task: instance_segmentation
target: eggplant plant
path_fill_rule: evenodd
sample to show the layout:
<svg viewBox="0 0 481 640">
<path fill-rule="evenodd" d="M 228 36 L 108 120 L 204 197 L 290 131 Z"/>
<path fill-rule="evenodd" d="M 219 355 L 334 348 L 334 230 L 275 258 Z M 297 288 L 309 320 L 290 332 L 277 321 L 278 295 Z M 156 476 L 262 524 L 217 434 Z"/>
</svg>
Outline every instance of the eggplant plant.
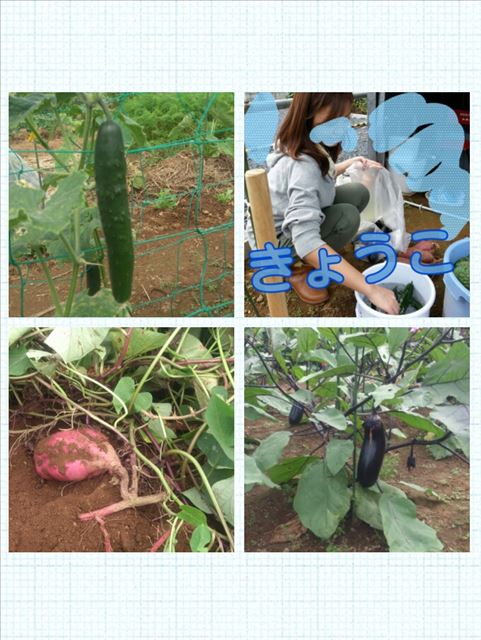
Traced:
<svg viewBox="0 0 481 640">
<path fill-rule="evenodd" d="M 284 487 L 294 494 L 293 507 L 303 525 L 322 540 L 330 541 L 347 517 L 357 518 L 383 534 L 390 551 L 441 551 L 443 546 L 435 530 L 416 516 L 416 505 L 398 485 L 382 479 L 382 469 L 391 451 L 406 452 L 406 465 L 414 478 L 410 488 L 433 496 L 433 490 L 416 484 L 416 449 L 424 446 L 441 465 L 443 457 L 454 456 L 469 465 L 469 329 L 412 328 L 321 328 L 283 329 L 247 329 L 245 352 L 245 417 L 250 420 L 285 421 L 286 429 L 277 429 L 260 440 L 246 441 L 245 470 L 246 492 L 258 484 L 277 489 Z M 310 455 L 284 456 L 291 438 L 316 435 L 320 443 Z M 302 424 L 291 419 L 292 413 L 305 415 Z M 258 382 L 265 376 L 266 384 Z"/>
</svg>

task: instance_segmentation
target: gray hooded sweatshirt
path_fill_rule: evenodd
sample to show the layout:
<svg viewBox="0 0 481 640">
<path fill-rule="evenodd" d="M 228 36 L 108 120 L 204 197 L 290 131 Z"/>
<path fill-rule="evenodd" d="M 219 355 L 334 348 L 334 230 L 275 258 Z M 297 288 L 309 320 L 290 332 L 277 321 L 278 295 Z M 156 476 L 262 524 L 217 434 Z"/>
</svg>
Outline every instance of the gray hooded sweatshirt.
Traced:
<svg viewBox="0 0 481 640">
<path fill-rule="evenodd" d="M 335 165 L 329 156 L 330 166 L 328 173 L 323 176 L 318 163 L 310 156 L 302 154 L 296 160 L 281 152 L 273 152 L 267 157 L 268 179 L 276 234 L 280 246 L 294 246 L 295 251 L 301 259 L 324 244 L 320 231 L 320 227 L 325 218 L 324 208 L 333 204 L 335 193 Z M 251 219 L 249 215 L 246 231 L 251 248 L 256 248 Z"/>
</svg>

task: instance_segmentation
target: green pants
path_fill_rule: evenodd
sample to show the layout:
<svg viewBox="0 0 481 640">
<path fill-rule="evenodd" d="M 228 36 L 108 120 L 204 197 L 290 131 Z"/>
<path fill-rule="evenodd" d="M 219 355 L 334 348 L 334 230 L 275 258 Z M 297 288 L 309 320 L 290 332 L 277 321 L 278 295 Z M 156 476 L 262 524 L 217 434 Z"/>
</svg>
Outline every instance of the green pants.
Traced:
<svg viewBox="0 0 481 640">
<path fill-rule="evenodd" d="M 326 217 L 320 228 L 321 236 L 324 241 L 335 250 L 339 251 L 347 244 L 353 240 L 357 233 L 360 225 L 360 214 L 365 208 L 369 201 L 369 191 L 365 186 L 359 183 L 347 183 L 336 188 L 336 194 L 333 204 L 323 209 L 323 211 Z"/>
</svg>

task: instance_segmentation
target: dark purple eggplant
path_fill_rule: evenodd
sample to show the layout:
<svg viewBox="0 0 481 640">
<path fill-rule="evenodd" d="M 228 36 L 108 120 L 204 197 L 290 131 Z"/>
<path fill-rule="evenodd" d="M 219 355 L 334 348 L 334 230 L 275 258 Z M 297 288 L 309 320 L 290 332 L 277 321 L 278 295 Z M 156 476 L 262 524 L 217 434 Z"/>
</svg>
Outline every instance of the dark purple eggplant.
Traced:
<svg viewBox="0 0 481 640">
<path fill-rule="evenodd" d="M 378 415 L 373 414 L 363 422 L 364 436 L 357 471 L 357 480 L 363 487 L 367 488 L 375 484 L 378 478 L 381 469 L 386 448 L 386 440 L 384 428 Z"/>
<path fill-rule="evenodd" d="M 291 408 L 289 416 L 289 422 L 290 426 L 298 425 L 301 421 L 303 416 L 304 410 L 303 406 L 298 402 L 294 402 Z"/>
</svg>

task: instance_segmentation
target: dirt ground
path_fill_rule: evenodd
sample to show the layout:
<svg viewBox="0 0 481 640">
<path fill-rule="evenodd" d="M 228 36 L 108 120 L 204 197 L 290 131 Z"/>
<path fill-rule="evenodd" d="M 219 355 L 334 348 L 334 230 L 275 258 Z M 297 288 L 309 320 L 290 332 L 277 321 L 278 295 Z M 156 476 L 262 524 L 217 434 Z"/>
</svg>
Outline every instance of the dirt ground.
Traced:
<svg viewBox="0 0 481 640">
<path fill-rule="evenodd" d="M 132 303 L 134 316 L 184 316 L 196 313 L 200 307 L 223 306 L 200 315 L 233 315 L 233 200 L 226 202 L 221 198 L 227 189 L 233 188 L 233 160 L 226 156 L 204 158 L 203 185 L 215 185 L 203 188 L 199 200 L 188 195 L 180 196 L 172 205 L 162 202 L 158 206 L 150 204 L 164 190 L 181 194 L 195 188 L 198 171 L 197 160 L 188 149 L 163 160 L 153 154 L 130 155 L 128 160 L 129 182 L 129 197 L 132 204 L 132 217 L 136 250 Z M 28 283 L 24 291 L 24 316 L 50 316 L 55 314 L 42 269 L 36 264 L 22 268 L 24 278 Z M 9 316 L 21 316 L 21 295 L 19 274 L 15 268 L 10 266 Z M 61 301 L 68 296 L 70 264 L 53 262 L 49 263 Z M 10 143 L 13 148 L 29 149 L 33 144 L 20 135 Z M 53 159 L 45 153 L 39 158 L 42 168 L 53 168 Z M 145 180 L 143 188 L 135 189 L 133 179 L 143 173 Z M 21 158 L 35 167 L 35 155 L 26 153 Z M 52 149 L 61 147 L 63 140 L 57 139 L 50 142 Z M 89 204 L 95 204 L 95 197 L 92 191 L 88 196 Z M 202 271 L 205 286 L 201 286 Z M 208 230 L 219 226 L 214 232 Z"/>
<path fill-rule="evenodd" d="M 38 425 L 48 424 L 55 416 L 62 414 L 65 408 L 60 399 L 47 395 L 40 400 L 33 386 L 24 391 L 21 407 L 14 399 L 10 401 L 9 424 L 9 551 L 104 551 L 104 541 L 97 522 L 80 522 L 78 514 L 107 506 L 120 500 L 120 490 L 117 482 L 108 474 L 76 483 L 66 483 L 42 480 L 34 470 L 33 452 L 37 441 L 46 435 L 45 429 L 38 429 Z M 135 509 L 129 509 L 105 518 L 105 525 L 111 539 L 113 551 L 149 551 L 154 544 L 170 527 L 160 505 L 153 505 Z M 107 433 L 110 442 L 115 449 L 125 468 L 130 472 L 131 467 L 130 456 L 123 448 L 120 440 Z M 149 495 L 160 491 L 158 480 L 140 476 L 139 495 Z M 178 540 L 177 551 L 190 551 L 183 534 Z M 71 427 L 70 418 L 61 417 L 57 427 L 64 428 Z M 81 393 L 72 388 L 70 398 L 76 402 L 82 402 Z"/>
<path fill-rule="evenodd" d="M 354 293 L 346 287 L 341 285 L 333 285 L 329 287 L 330 299 L 322 305 L 310 305 L 303 302 L 292 291 L 287 294 L 289 317 L 355 317 L 355 309 L 356 303 Z M 405 218 L 407 231 L 411 233 L 417 230 L 440 228 L 440 218 L 437 214 L 410 206 L 405 206 Z M 260 294 L 251 287 L 250 280 L 253 272 L 248 267 L 246 262 L 245 271 L 245 284 L 247 295 L 245 301 L 245 315 L 249 317 L 269 315 L 265 295 Z M 431 311 L 431 317 L 441 317 L 443 308 L 444 292 L 443 276 L 434 276 L 432 279 L 436 289 L 436 299 Z M 358 270 L 363 271 L 369 266 L 367 262 L 357 260 L 354 256 L 352 244 L 342 252 L 342 256 Z M 428 206 L 426 198 L 419 193 L 407 199 Z M 439 242 L 440 248 L 437 258 L 441 259 L 447 248 L 453 242 Z M 469 225 L 466 225 L 457 237 L 455 241 L 469 236 Z"/>
<path fill-rule="evenodd" d="M 63 552 L 105 552 L 103 537 L 97 522 L 81 522 L 78 518 L 79 514 L 109 505 L 120 500 L 119 486 L 109 474 L 75 483 L 67 483 L 41 480 L 34 470 L 32 447 L 34 440 L 15 439 L 12 435 L 10 442 L 9 506 L 9 551 L 14 552 Z M 105 519 L 105 526 L 109 534 L 114 552 L 146 552 L 170 529 L 165 515 L 157 504 L 137 509 L 130 509 L 112 515 Z M 178 540 L 177 551 L 190 551 L 184 537 Z M 153 491 L 146 486 L 141 493 L 146 495 Z"/>
<path fill-rule="evenodd" d="M 10 490 L 9 551 L 14 552 L 63 552 L 104 552 L 104 544 L 100 529 L 96 522 L 80 522 L 78 514 L 108 505 L 120 499 L 119 489 L 108 474 L 77 483 L 64 483 L 41 480 L 34 471 L 33 458 L 20 443 L 10 456 Z M 159 507 L 155 505 L 136 510 L 132 509 L 107 517 L 105 526 L 110 536 L 114 551 L 148 551 L 169 527 Z"/>
<path fill-rule="evenodd" d="M 436 530 L 444 546 L 444 551 L 469 551 L 470 516 L 469 497 L 469 468 L 454 456 L 436 462 L 423 445 L 415 448 L 416 468 L 410 472 L 406 469 L 407 448 L 386 454 L 380 478 L 403 490 L 416 505 L 418 517 Z M 245 495 L 245 550 L 252 552 L 266 551 L 281 552 L 289 551 L 308 552 L 372 552 L 389 551 L 383 534 L 349 514 L 341 524 L 330 542 L 322 541 L 302 526 L 292 505 L 296 489 L 291 484 L 281 490 L 258 486 Z M 286 418 L 279 416 L 278 422 L 260 420 L 246 421 L 245 434 L 252 438 L 263 439 L 274 431 L 289 430 L 294 434 L 302 430 L 302 426 L 290 430 Z M 312 453 L 319 444 L 319 435 L 292 436 L 282 457 L 314 454 L 323 457 L 323 449 Z M 432 489 L 440 498 L 428 497 L 401 484 L 400 481 L 408 482 Z M 394 418 L 390 418 L 384 425 L 401 428 L 408 437 L 414 436 L 414 431 L 408 429 Z"/>
</svg>

